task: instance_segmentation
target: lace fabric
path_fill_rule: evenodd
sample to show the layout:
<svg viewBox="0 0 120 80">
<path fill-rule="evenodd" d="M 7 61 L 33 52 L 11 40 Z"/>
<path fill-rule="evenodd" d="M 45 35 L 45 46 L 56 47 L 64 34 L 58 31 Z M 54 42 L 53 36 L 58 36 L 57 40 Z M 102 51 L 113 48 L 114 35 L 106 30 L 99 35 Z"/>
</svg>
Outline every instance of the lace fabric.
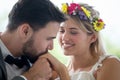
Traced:
<svg viewBox="0 0 120 80">
<path fill-rule="evenodd" d="M 99 57 L 99 60 L 94 64 L 96 65 L 93 65 L 92 69 L 89 71 L 78 71 L 74 73 L 73 72 L 69 72 L 69 74 L 71 78 L 71 80 L 96 80 L 93 74 L 94 74 L 95 71 L 99 69 L 98 68 L 102 66 L 102 61 L 106 59 L 106 57 L 109 57 L 111 55 L 103 55 Z M 58 79 L 54 79 L 56 80 L 60 80 L 60 78 L 56 78 Z"/>
<path fill-rule="evenodd" d="M 107 56 L 106 55 L 102 55 L 102 57 L 101 55 L 98 61 L 97 61 L 95 65 L 94 65 L 90 71 L 84 71 L 72 73 L 70 71 L 70 74 L 71 80 L 95 80 L 95 78 L 93 74 L 98 68 L 102 66 L 102 62 Z"/>
</svg>

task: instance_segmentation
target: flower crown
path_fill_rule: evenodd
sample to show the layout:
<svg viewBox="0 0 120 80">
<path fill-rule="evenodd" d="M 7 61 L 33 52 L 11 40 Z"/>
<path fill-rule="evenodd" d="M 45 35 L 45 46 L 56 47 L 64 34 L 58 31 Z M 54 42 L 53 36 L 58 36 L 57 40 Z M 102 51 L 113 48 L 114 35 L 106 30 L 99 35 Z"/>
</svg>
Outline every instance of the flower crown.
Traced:
<svg viewBox="0 0 120 80">
<path fill-rule="evenodd" d="M 83 6 L 79 5 L 81 4 L 71 3 L 70 6 L 66 3 L 63 3 L 62 6 L 62 12 L 65 14 L 74 15 L 78 15 L 81 20 L 88 21 L 92 24 L 95 31 L 99 31 L 103 29 L 105 25 L 103 21 L 101 21 L 103 20 L 98 17 L 96 17 L 92 18 L 91 12 Z"/>
</svg>

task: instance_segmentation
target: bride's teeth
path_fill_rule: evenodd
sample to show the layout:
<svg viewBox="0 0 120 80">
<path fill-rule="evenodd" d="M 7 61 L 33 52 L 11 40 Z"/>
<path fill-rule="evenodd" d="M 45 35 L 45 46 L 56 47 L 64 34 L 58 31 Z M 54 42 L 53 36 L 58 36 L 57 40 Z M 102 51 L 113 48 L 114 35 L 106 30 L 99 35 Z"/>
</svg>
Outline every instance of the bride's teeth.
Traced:
<svg viewBox="0 0 120 80">
<path fill-rule="evenodd" d="M 72 46 L 69 44 L 64 44 L 64 46 Z"/>
</svg>

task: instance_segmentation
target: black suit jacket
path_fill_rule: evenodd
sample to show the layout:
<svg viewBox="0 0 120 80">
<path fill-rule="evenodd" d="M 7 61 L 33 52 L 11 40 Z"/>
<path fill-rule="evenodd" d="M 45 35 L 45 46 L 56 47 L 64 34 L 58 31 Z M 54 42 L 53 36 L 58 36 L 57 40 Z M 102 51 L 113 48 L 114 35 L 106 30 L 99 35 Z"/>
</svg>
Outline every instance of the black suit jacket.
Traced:
<svg viewBox="0 0 120 80">
<path fill-rule="evenodd" d="M 7 80 L 7 73 L 5 65 L 2 54 L 2 53 L 0 48 L 0 80 Z M 24 80 L 22 77 L 16 76 L 11 80 Z"/>
</svg>

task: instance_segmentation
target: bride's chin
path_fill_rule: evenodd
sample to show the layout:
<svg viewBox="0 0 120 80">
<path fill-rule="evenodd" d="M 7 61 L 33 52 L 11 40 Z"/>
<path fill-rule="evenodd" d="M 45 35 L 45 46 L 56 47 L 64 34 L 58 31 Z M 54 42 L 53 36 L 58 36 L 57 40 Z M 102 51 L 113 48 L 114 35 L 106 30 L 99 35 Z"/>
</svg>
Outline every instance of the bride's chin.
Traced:
<svg viewBox="0 0 120 80">
<path fill-rule="evenodd" d="M 64 52 L 66 51 L 62 52 L 65 54 L 63 55 L 69 56 L 71 54 L 68 52 Z"/>
</svg>

